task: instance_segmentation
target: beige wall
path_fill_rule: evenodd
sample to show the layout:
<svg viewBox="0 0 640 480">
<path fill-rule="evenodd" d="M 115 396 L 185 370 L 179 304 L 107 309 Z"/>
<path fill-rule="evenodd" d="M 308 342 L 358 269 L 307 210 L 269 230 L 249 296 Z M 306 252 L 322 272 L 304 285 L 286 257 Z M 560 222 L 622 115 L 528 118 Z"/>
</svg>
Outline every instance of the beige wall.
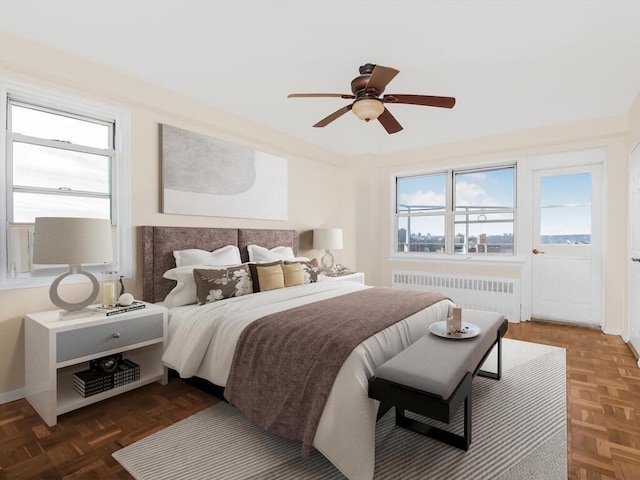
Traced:
<svg viewBox="0 0 640 480">
<path fill-rule="evenodd" d="M 345 248 L 335 254 L 338 262 L 365 272 L 368 284 L 389 285 L 393 268 L 517 276 L 520 269 L 509 266 L 487 270 L 487 266 L 440 263 L 409 264 L 389 261 L 390 243 L 390 175 L 396 172 L 526 157 L 532 155 L 602 146 L 607 147 L 606 184 L 605 327 L 610 331 L 622 331 L 626 324 L 626 241 L 627 237 L 626 164 L 630 148 L 640 141 L 640 95 L 628 115 L 503 135 L 387 155 L 363 155 L 348 159 L 280 133 L 109 70 L 0 32 L 0 76 L 86 97 L 128 109 L 132 115 L 132 219 L 134 225 L 166 225 L 277 228 L 293 228 L 303 231 L 319 226 L 344 228 Z M 228 140 L 289 158 L 289 221 L 283 222 L 160 214 L 160 156 L 159 123 L 165 123 Z M 23 388 L 24 360 L 22 317 L 24 313 L 51 309 L 46 287 L 20 290 L 0 291 L 0 395 Z M 87 287 L 65 286 L 62 295 L 69 300 L 83 298 Z M 139 275 L 126 283 L 138 296 L 142 288 Z"/>
<path fill-rule="evenodd" d="M 370 283 L 378 285 L 390 285 L 392 269 L 431 271 L 443 273 L 461 273 L 508 277 L 520 277 L 520 267 L 447 262 L 406 262 L 390 261 L 391 243 L 390 225 L 392 212 L 390 200 L 392 174 L 403 172 L 413 172 L 441 166 L 460 166 L 504 160 L 524 158 L 535 155 L 596 147 L 607 147 L 605 201 L 605 332 L 622 333 L 626 325 L 626 292 L 625 268 L 627 228 L 626 176 L 627 160 L 627 116 L 616 117 L 490 137 L 393 154 L 358 158 L 352 165 L 357 179 L 357 201 L 359 205 L 357 222 L 358 240 L 357 266 L 365 272 Z M 376 212 L 363 218 L 363 211 Z"/>
<path fill-rule="evenodd" d="M 336 253 L 336 260 L 347 265 L 355 265 L 355 210 L 353 182 L 341 156 L 240 118 L 217 110 L 115 72 L 4 33 L 0 33 L 0 77 L 92 99 L 130 110 L 132 123 L 132 225 L 161 225 L 268 228 L 293 228 L 303 232 L 318 227 L 343 227 L 346 247 Z M 160 213 L 160 122 L 231 141 L 288 158 L 289 221 L 268 221 L 227 218 L 168 215 Z M 3 393 L 19 390 L 24 386 L 23 317 L 25 313 L 52 309 L 47 288 L 0 291 L 0 401 Z M 78 300 L 87 295 L 87 286 L 63 286 L 62 295 L 66 300 Z M 138 296 L 141 292 L 141 279 L 139 274 L 126 282 L 129 290 Z M 306 234 L 301 244 L 301 253 L 310 248 Z M 313 257 L 321 252 L 307 251 Z M 136 263 L 139 272 L 140 259 Z"/>
</svg>

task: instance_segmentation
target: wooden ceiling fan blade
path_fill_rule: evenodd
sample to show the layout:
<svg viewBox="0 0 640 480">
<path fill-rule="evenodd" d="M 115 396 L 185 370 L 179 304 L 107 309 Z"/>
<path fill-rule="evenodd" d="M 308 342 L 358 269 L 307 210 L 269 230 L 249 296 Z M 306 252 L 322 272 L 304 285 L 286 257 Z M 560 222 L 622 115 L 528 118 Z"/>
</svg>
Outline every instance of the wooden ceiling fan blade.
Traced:
<svg viewBox="0 0 640 480">
<path fill-rule="evenodd" d="M 386 107 L 384 111 L 378 118 L 378 119 L 387 132 L 387 133 L 392 134 L 396 133 L 402 130 L 403 128 L 396 119 L 389 111 Z"/>
<path fill-rule="evenodd" d="M 398 94 L 387 94 L 383 96 L 383 102 L 388 103 L 409 104 L 427 106 L 445 108 L 453 108 L 456 102 L 456 99 L 452 97 L 430 96 L 424 95 Z"/>
<path fill-rule="evenodd" d="M 287 98 L 314 98 L 323 97 L 321 98 L 330 97 L 334 97 L 346 99 L 354 99 L 355 97 L 354 95 L 350 94 L 325 93 L 294 93 L 288 95 Z"/>
<path fill-rule="evenodd" d="M 346 113 L 352 109 L 352 104 L 350 104 L 334 112 L 320 121 L 313 125 L 313 127 L 323 127 L 327 125 Z"/>
<path fill-rule="evenodd" d="M 384 66 L 376 65 L 368 81 L 366 88 L 367 90 L 371 89 L 375 89 L 378 95 L 380 95 L 388 84 L 399 72 L 399 70 Z"/>
</svg>

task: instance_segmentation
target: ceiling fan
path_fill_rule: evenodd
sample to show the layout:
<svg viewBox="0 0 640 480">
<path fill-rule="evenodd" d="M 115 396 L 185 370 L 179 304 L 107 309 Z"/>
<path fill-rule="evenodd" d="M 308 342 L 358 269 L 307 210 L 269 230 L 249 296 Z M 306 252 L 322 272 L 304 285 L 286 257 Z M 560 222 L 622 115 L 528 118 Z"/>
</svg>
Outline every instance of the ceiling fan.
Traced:
<svg viewBox="0 0 640 480">
<path fill-rule="evenodd" d="M 350 110 L 360 119 L 367 122 L 377 119 L 390 135 L 404 129 L 384 105 L 388 103 L 407 104 L 446 108 L 452 108 L 455 104 L 455 97 L 445 97 L 408 94 L 388 94 L 382 95 L 386 86 L 400 71 L 393 68 L 367 63 L 359 68 L 360 75 L 353 79 L 351 83 L 352 94 L 318 93 L 299 93 L 289 94 L 287 98 L 318 97 L 337 97 L 347 99 L 355 99 L 352 103 L 336 111 L 312 126 L 317 127 L 324 127 Z"/>
</svg>

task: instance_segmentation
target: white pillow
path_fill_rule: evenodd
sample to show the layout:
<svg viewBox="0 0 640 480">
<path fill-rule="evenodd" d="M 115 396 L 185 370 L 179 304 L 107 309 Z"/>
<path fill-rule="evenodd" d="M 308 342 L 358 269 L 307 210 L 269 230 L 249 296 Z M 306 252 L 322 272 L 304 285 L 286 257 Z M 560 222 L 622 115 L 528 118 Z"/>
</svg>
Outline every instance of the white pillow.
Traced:
<svg viewBox="0 0 640 480">
<path fill-rule="evenodd" d="M 176 267 L 181 267 L 191 265 L 226 266 L 241 264 L 240 252 L 238 247 L 234 245 L 228 245 L 210 252 L 205 250 L 195 249 L 178 250 L 173 252 L 176 262 Z"/>
<path fill-rule="evenodd" d="M 199 267 L 210 268 L 210 266 L 202 266 L 190 265 L 192 266 L 179 267 L 171 269 L 165 272 L 163 277 L 171 280 L 175 280 L 177 284 L 167 295 L 164 300 L 164 305 L 168 308 L 196 303 L 197 304 L 195 279 L 193 277 L 193 269 Z"/>
<path fill-rule="evenodd" d="M 295 259 L 293 249 L 290 247 L 280 246 L 270 249 L 256 245 L 249 245 L 247 248 L 250 262 L 259 263 L 264 263 L 277 261 L 291 260 Z"/>
</svg>

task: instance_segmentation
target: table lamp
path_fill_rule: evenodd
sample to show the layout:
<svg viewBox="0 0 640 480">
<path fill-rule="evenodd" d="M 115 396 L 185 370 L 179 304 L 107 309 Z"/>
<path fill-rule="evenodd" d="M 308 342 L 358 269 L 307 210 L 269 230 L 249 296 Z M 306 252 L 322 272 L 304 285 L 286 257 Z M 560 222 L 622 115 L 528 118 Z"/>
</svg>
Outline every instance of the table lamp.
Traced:
<svg viewBox="0 0 640 480">
<path fill-rule="evenodd" d="M 86 218 L 49 217 L 36 217 L 35 222 L 33 264 L 52 265 L 69 265 L 69 270 L 55 279 L 50 288 L 49 292 L 52 303 L 63 310 L 72 311 L 81 310 L 93 303 L 99 292 L 99 283 L 95 276 L 89 272 L 82 270 L 82 264 L 101 263 L 107 263 L 113 260 L 111 225 L 109 219 Z M 92 291 L 86 299 L 77 303 L 65 302 L 58 294 L 58 288 L 61 281 L 68 276 L 75 274 L 85 275 L 92 283 Z"/>
<path fill-rule="evenodd" d="M 313 229 L 313 248 L 318 249 L 324 249 L 325 253 L 321 259 L 321 263 L 322 267 L 325 272 L 335 272 L 335 262 L 333 254 L 329 251 L 332 249 L 343 249 L 342 229 L 338 228 L 333 228 L 331 229 Z"/>
</svg>

